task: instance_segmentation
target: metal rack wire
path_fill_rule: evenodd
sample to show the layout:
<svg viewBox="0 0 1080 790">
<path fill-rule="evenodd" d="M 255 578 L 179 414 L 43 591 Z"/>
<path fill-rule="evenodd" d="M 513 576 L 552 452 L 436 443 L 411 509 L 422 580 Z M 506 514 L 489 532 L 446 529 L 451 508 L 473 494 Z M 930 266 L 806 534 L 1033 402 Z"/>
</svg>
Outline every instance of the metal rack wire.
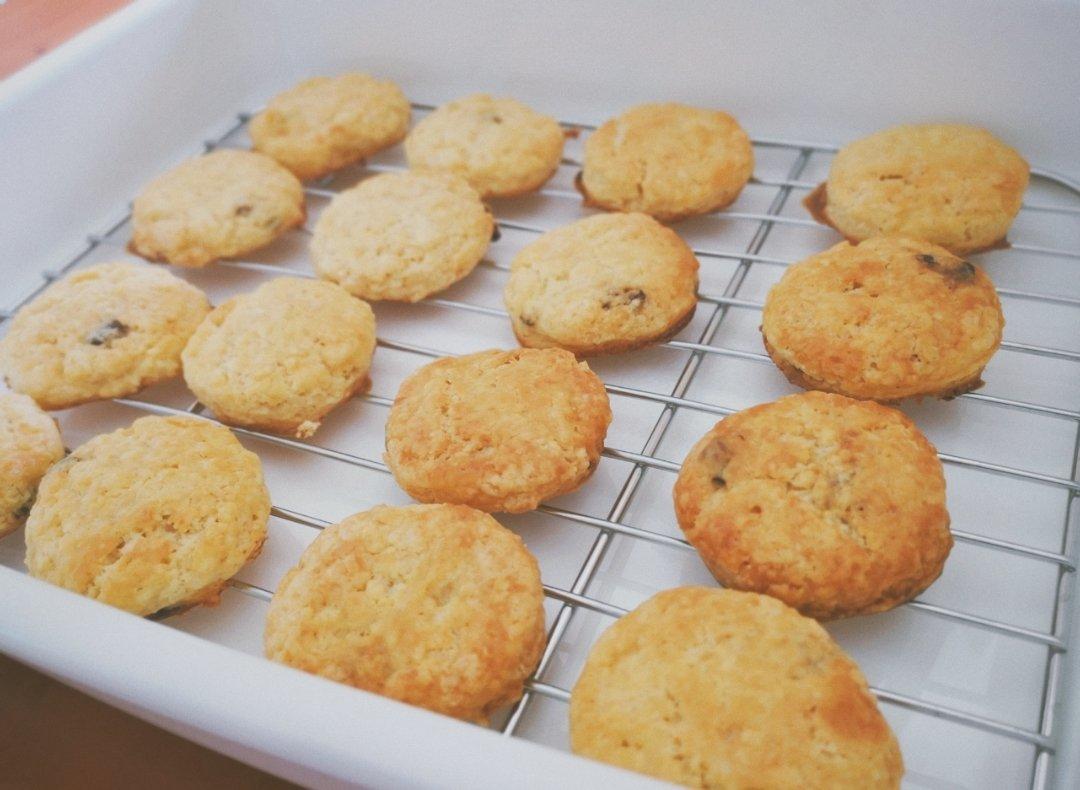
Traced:
<svg viewBox="0 0 1080 790">
<path fill-rule="evenodd" d="M 761 310 L 762 304 L 736 296 L 753 265 L 786 266 L 792 262 L 760 254 L 772 229 L 780 225 L 819 227 L 815 222 L 781 214 L 795 189 L 809 189 L 815 185 L 800 178 L 813 155 L 837 150 L 832 145 L 773 139 L 754 139 L 754 146 L 793 151 L 794 160 L 783 179 L 755 178 L 751 182 L 777 190 L 764 213 L 722 211 L 723 218 L 757 225 L 744 250 L 694 249 L 697 257 L 736 261 L 735 269 L 722 293 L 698 295 L 708 320 L 694 341 L 672 340 L 663 345 L 688 354 L 671 388 L 664 392 L 607 383 L 609 393 L 654 403 L 662 408 L 640 452 L 608 447 L 603 456 L 629 463 L 631 468 L 604 518 L 544 504 L 539 510 L 547 515 L 597 531 L 568 589 L 544 584 L 545 595 L 559 604 L 539 666 L 522 699 L 512 708 L 501 729 L 506 736 L 514 735 L 536 695 L 567 703 L 570 692 L 542 680 L 577 610 L 583 609 L 616 619 L 627 610 L 587 595 L 588 588 L 614 536 L 624 536 L 680 550 L 693 551 L 686 540 L 622 523 L 648 468 L 677 473 L 679 465 L 656 455 L 678 409 L 717 415 L 731 414 L 736 408 L 686 397 L 696 374 L 709 354 L 772 364 L 766 354 L 715 345 L 715 336 L 732 309 Z M 1037 750 L 1030 784 L 1037 788 L 1045 787 L 1056 747 L 1054 712 L 1061 680 L 1063 656 L 1068 649 L 1068 594 L 1076 569 L 1074 538 L 1069 528 L 1070 507 L 1078 494 L 1077 459 L 1080 448 L 1080 411 L 979 393 L 969 393 L 960 397 L 999 408 L 1018 410 L 1060 420 L 1076 434 L 1071 475 L 1067 478 L 957 455 L 939 453 L 944 463 L 1063 489 L 1067 497 L 1061 552 L 954 529 L 957 540 L 1051 564 L 1056 568 L 1056 593 L 1051 629 L 1045 632 L 918 600 L 904 606 L 938 617 L 1040 645 L 1048 649 L 1038 728 L 1023 727 L 874 686 L 872 690 L 881 701 L 1030 744 Z M 381 461 L 303 441 L 234 427 L 236 434 L 376 472 L 390 473 Z M 130 217 L 129 212 L 101 233 L 88 236 L 84 249 L 57 269 L 46 271 L 40 285 L 0 315 L 1 322 L 97 249 L 126 243 L 118 235 Z M 1008 341 L 1001 348 L 1017 353 L 1080 363 L 1079 351 Z M 127 398 L 115 400 L 120 405 L 159 415 L 195 415 L 209 420 L 198 401 L 183 409 Z M 999 287 L 1000 295 L 1080 308 L 1080 298 Z M 504 310 L 443 298 L 428 298 L 426 305 L 505 318 Z M 378 346 L 427 358 L 447 357 L 448 351 L 382 338 Z M 274 506 L 273 516 L 316 530 L 330 523 L 309 514 Z M 1080 259 L 1080 252 L 1019 243 L 1012 248 L 1035 255 Z M 274 275 L 303 273 L 256 261 L 229 261 L 222 264 Z M 1023 210 L 1080 217 L 1080 207 L 1025 202 Z M 221 136 L 204 144 L 206 152 L 218 147 L 244 127 L 251 115 L 243 112 Z M 1034 176 L 1057 184 L 1080 196 L 1080 183 L 1055 173 L 1033 170 Z M 540 234 L 549 228 L 497 216 L 500 228 Z M 247 595 L 269 601 L 272 591 L 234 579 L 231 587 Z M 545 186 L 540 193 L 555 199 L 580 199 L 575 192 Z M 330 199 L 337 193 L 323 184 L 305 188 L 309 195 Z M 389 407 L 393 400 L 383 395 L 369 394 L 358 396 L 379 407 Z M 590 125 L 564 122 L 567 129 L 590 132 Z M 367 170 L 378 172 L 397 168 L 369 164 Z M 415 110 L 430 111 L 431 105 L 413 104 Z M 565 158 L 563 165 L 578 167 L 576 160 Z M 485 260 L 484 264 L 501 270 L 506 268 Z"/>
</svg>

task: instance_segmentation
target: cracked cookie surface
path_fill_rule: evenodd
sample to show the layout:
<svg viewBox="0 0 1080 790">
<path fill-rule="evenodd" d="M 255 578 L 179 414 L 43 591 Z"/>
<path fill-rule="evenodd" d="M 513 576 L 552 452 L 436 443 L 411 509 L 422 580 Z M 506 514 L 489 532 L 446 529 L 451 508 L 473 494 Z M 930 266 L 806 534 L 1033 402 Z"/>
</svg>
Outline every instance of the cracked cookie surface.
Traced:
<svg viewBox="0 0 1080 790">
<path fill-rule="evenodd" d="M 844 242 L 789 267 L 765 299 L 761 328 L 767 351 L 782 372 L 797 386 L 888 402 L 914 396 L 952 397 L 981 385 L 981 373 L 1000 345 L 1005 318 L 993 284 L 983 270 L 930 243 L 897 237 L 877 237 L 854 245 Z"/>
<path fill-rule="evenodd" d="M 305 80 L 272 98 L 266 108 L 250 120 L 249 131 L 255 150 L 270 156 L 286 167 L 302 180 L 314 179 L 359 162 L 365 158 L 402 140 L 406 133 L 411 112 L 409 102 L 397 85 L 362 73 L 348 73 L 333 77 L 317 77 Z"/>
<path fill-rule="evenodd" d="M 595 471 L 612 414 L 603 382 L 586 365 L 561 349 L 519 349 L 511 351 L 492 350 L 460 357 L 439 359 L 417 370 L 402 383 L 387 421 L 385 459 L 399 485 L 418 501 L 465 504 L 485 511 L 518 513 L 534 509 L 544 500 L 576 489 Z"/>
<path fill-rule="evenodd" d="M 545 640 L 543 592 L 537 563 L 520 538 L 485 513 L 460 505 L 415 505 L 403 507 L 380 506 L 350 517 L 322 531 L 278 586 L 267 616 L 264 647 L 269 658 L 324 677 L 462 719 L 485 723 L 491 711 L 520 699 L 524 682 L 538 663 Z"/>
<path fill-rule="evenodd" d="M 690 249 L 675 233 L 643 213 L 594 215 L 549 232 L 521 250 L 513 260 L 504 298 L 516 336 L 524 347 L 559 347 L 580 355 L 614 353 L 642 347 L 673 336 L 692 319 L 696 306 L 698 262 Z"/>
<path fill-rule="evenodd" d="M 539 113 L 517 100 L 481 94 L 474 94 L 444 104 L 418 123 L 406 138 L 405 149 L 410 169 L 448 170 L 464 177 L 484 197 L 511 197 L 536 190 L 553 175 L 560 163 L 564 142 L 564 133 L 555 119 Z"/>
<path fill-rule="evenodd" d="M 90 401 L 129 395 L 180 373 L 182 349 L 210 308 L 204 293 L 160 267 L 126 261 L 94 265 L 66 275 L 18 311 L 6 336 L 0 342 L 0 369 L 11 389 L 30 395 L 41 407 L 51 410 L 62 409 Z"/>
<path fill-rule="evenodd" d="M 43 478 L 26 526 L 27 566 L 32 576 L 139 615 L 163 614 L 199 604 L 215 604 L 226 581 L 259 552 L 265 538 L 270 506 L 258 456 L 244 449 L 227 428 L 200 418 L 155 416 L 138 419 L 131 426 L 92 438 L 50 469 Z"/>
<path fill-rule="evenodd" d="M 583 168 L 578 183 L 587 204 L 610 210 L 644 212 L 664 221 L 672 221 L 726 207 L 736 199 L 752 174 L 754 157 L 750 139 L 734 118 L 726 113 L 673 103 L 639 105 L 604 123 L 585 140 Z"/>
<path fill-rule="evenodd" d="M 854 242 L 880 235 L 902 235 L 930 241 L 960 255 L 1000 245 L 1020 208 L 1029 178 L 1029 164 L 1015 151 L 984 129 L 958 124 L 923 124 L 892 127 L 847 144 L 838 152 L 831 165 L 824 187 L 807 199 L 807 208 Z"/>
<path fill-rule="evenodd" d="M 306 217 L 303 186 L 291 172 L 268 156 L 255 152 L 232 149 L 220 149 L 184 162 L 153 180 L 133 202 L 131 251 L 153 261 L 188 267 L 202 267 L 218 259 L 235 257 L 265 246 L 290 229 L 303 224 Z"/>
<path fill-rule="evenodd" d="M 859 401 L 833 394 L 806 391 L 727 416 L 694 445 L 685 460 L 674 489 L 675 511 L 681 528 L 715 578 L 726 586 L 768 594 L 817 619 L 830 619 L 887 610 L 918 595 L 939 576 L 952 546 L 942 467 L 933 446 L 903 413 L 870 401 Z"/>
<path fill-rule="evenodd" d="M 41 410 L 30 397 L 18 393 L 0 392 L 0 538 L 15 530 L 25 522 L 33 503 L 39 482 L 50 466 L 64 456 L 64 448 L 56 422 Z"/>
<path fill-rule="evenodd" d="M 310 248 L 311 259 L 319 276 L 337 283 L 356 296 L 372 300 L 418 301 L 446 288 L 468 275 L 482 259 L 491 241 L 495 221 L 474 189 L 461 177 L 449 172 L 421 171 L 376 175 L 335 196 L 316 224 Z"/>
<path fill-rule="evenodd" d="M 370 306 L 333 283 L 285 276 L 265 283 L 250 293 L 235 296 L 213 310 L 196 329 L 182 354 L 184 377 L 191 391 L 225 423 L 303 437 L 312 436 L 327 413 L 366 387 L 375 344 L 375 318 Z"/>
<path fill-rule="evenodd" d="M 777 601 L 757 594 L 699 587 L 685 587 L 660 592 L 611 625 L 594 644 L 570 701 L 570 738 L 575 753 L 686 786 L 705 788 L 898 788 L 904 768 L 897 741 L 877 707 L 859 668 L 818 624 Z"/>
</svg>

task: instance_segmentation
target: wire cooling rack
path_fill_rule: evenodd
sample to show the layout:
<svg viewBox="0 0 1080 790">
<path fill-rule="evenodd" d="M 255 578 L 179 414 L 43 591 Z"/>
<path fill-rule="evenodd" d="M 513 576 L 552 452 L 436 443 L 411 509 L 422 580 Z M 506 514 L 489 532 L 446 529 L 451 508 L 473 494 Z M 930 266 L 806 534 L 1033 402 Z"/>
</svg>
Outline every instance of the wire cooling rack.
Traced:
<svg viewBox="0 0 1080 790">
<path fill-rule="evenodd" d="M 829 624 L 829 631 L 858 659 L 902 744 L 912 787 L 1045 786 L 1058 743 L 1055 716 L 1068 638 L 1070 588 L 1076 569 L 1074 532 L 1080 404 L 1080 277 L 1080 184 L 1062 175 L 1036 170 L 1009 249 L 976 256 L 998 284 L 1007 318 L 1006 341 L 985 374 L 989 386 L 948 403 L 933 401 L 904 407 L 943 451 L 956 546 L 941 580 L 920 598 L 886 614 Z M 824 177 L 835 146 L 802 141 L 756 138 L 757 173 L 733 208 L 677 225 L 702 262 L 699 308 L 693 322 L 674 339 L 652 349 L 590 361 L 605 380 L 616 415 L 600 467 L 583 489 L 522 516 L 499 516 L 522 535 L 540 560 L 547 595 L 548 639 L 540 664 L 522 699 L 492 724 L 503 732 L 565 748 L 568 692 L 598 632 L 656 590 L 684 583 L 713 583 L 675 525 L 669 495 L 680 458 L 717 417 L 792 391 L 764 354 L 757 331 L 761 299 L 789 263 L 837 242 L 837 235 L 806 217 L 799 200 Z M 232 581 L 221 607 L 196 609 L 165 623 L 259 654 L 262 620 L 276 582 L 320 528 L 378 502 L 406 502 L 381 460 L 382 424 L 399 380 L 433 358 L 515 343 L 500 298 L 509 262 L 516 250 L 543 232 L 585 214 L 572 184 L 589 124 L 564 122 L 568 151 L 555 178 L 535 195 L 494 203 L 499 235 L 478 271 L 443 295 L 414 305 L 376 304 L 379 340 L 371 391 L 335 411 L 313 439 L 304 441 L 233 428 L 262 457 L 273 499 L 271 534 L 263 555 Z M 328 200 L 366 175 L 405 167 L 398 148 L 307 187 L 310 224 L 247 260 L 223 262 L 199 271 L 173 270 L 205 289 L 215 303 L 275 275 L 313 276 L 305 254 L 310 225 Z M 130 421 L 133 410 L 165 415 L 190 413 L 213 419 L 179 382 L 171 382 L 127 399 L 81 407 L 60 418 L 69 446 Z M 2 322 L 67 270 L 124 255 L 130 212 L 87 240 L 85 248 L 0 314 Z M 246 112 L 203 148 L 248 146 Z M 21 537 L 0 541 L 0 563 L 21 565 Z M 413 104 L 418 115 L 431 111 L 431 105 Z"/>
</svg>

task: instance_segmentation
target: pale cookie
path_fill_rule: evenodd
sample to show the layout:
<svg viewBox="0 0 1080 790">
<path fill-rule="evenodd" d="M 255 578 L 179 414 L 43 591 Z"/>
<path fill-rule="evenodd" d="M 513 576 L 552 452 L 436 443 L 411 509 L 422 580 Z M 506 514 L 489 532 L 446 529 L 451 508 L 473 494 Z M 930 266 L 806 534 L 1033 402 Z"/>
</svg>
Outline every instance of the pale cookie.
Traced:
<svg viewBox="0 0 1080 790">
<path fill-rule="evenodd" d="M 265 634 L 265 652 L 270 659 L 343 683 L 461 719 L 485 724 L 491 712 L 522 697 L 523 683 L 537 666 L 545 640 L 543 597 L 538 564 L 519 538 L 485 513 L 457 505 L 416 505 L 405 507 L 380 506 L 325 529 L 304 552 L 298 564 L 281 580 L 268 612 Z"/>
<path fill-rule="evenodd" d="M 402 489 L 421 502 L 446 502 L 469 505 L 485 511 L 522 512 L 535 509 L 541 501 L 576 489 L 595 471 L 612 414 L 603 383 L 584 362 L 577 362 L 571 353 L 556 349 L 520 349 L 512 351 L 493 350 L 461 357 L 440 359 L 419 369 L 402 383 L 387 421 L 385 459 Z"/>
<path fill-rule="evenodd" d="M 571 694 L 570 735 L 574 753 L 689 787 L 746 790 L 754 788 L 799 788 L 809 790 L 882 790 L 899 788 L 904 769 L 898 742 L 878 708 L 858 667 L 818 624 L 773 599 L 756 594 L 700 587 L 685 587 L 660 592 L 612 625 L 597 641 Z"/>
<path fill-rule="evenodd" d="M 752 174 L 755 159 L 750 139 L 734 118 L 726 113 L 673 103 L 639 105 L 608 121 L 587 137 L 584 146 L 584 161 L 578 184 L 587 204 L 610 210 L 644 212 L 664 221 L 672 221 L 722 208 L 735 201 Z"/>
<path fill-rule="evenodd" d="M 1001 343 L 1004 317 L 993 283 L 981 269 L 928 242 L 892 237 L 877 237 L 854 245 L 844 242 L 791 266 L 766 297 L 761 330 L 768 353 L 791 382 L 807 388 L 835 392 L 857 398 L 891 401 L 913 396 L 952 397 L 982 385 L 980 374 Z"/>
<path fill-rule="evenodd" d="M 984 129 L 956 124 L 898 125 L 843 146 L 832 162 L 827 181 L 806 199 L 806 205 L 818 220 L 830 225 L 853 242 L 880 235 L 898 235 L 927 240 L 961 255 L 1005 244 L 1005 234 L 1019 210 L 1029 179 L 1029 165 L 1018 153 Z"/>
<path fill-rule="evenodd" d="M 808 391 L 750 408 L 722 420 L 696 444 L 685 459 L 673 492 L 678 523 L 715 578 L 726 586 L 773 595 L 812 618 L 829 619 L 884 611 L 916 597 L 939 576 L 952 546 L 942 466 L 933 447 L 905 414 L 870 401 L 859 401 L 833 394 Z"/>
<path fill-rule="evenodd" d="M 185 381 L 197 398 L 225 423 L 303 437 L 312 436 L 327 413 L 366 387 L 375 343 L 375 319 L 370 307 L 331 282 L 287 277 L 271 280 L 250 293 L 238 295 L 219 306 L 200 324 L 182 354 Z"/>
<path fill-rule="evenodd" d="M 495 222 L 478 195 L 463 178 L 451 173 L 410 171 L 377 175 L 334 197 L 317 222 L 309 251 L 317 273 L 363 299 L 415 302 L 444 289 L 468 275 L 482 259 L 490 243 Z"/>
<path fill-rule="evenodd" d="M 523 347 L 559 347 L 580 355 L 611 353 L 639 348 L 672 337 L 692 319 L 696 306 L 698 260 L 678 235 L 643 213 L 594 215 L 547 233 L 526 247 L 514 258 L 504 296 L 515 334 Z"/>
<path fill-rule="evenodd" d="M 405 149 L 410 168 L 448 170 L 465 177 L 483 197 L 507 197 L 534 191 L 550 178 L 560 164 L 565 135 L 555 119 L 538 113 L 520 102 L 506 98 L 495 98 L 486 94 L 474 94 L 443 105 L 419 122 L 406 138 Z"/>
<path fill-rule="evenodd" d="M 233 258 L 265 246 L 290 229 L 303 224 L 306 217 L 303 187 L 292 173 L 266 155 L 242 150 L 220 149 L 211 153 L 188 160 L 152 181 L 133 203 L 131 251 L 151 260 L 189 267 L 201 267 L 221 258 Z"/>
<path fill-rule="evenodd" d="M 348 73 L 335 77 L 317 77 L 306 80 L 273 98 L 264 110 L 251 119 L 249 130 L 254 149 L 270 156 L 304 180 L 317 178 L 361 161 L 366 157 L 399 142 L 405 137 L 410 117 L 410 105 L 400 88 L 393 82 L 381 81 L 362 73 Z"/>
<path fill-rule="evenodd" d="M 60 409 L 95 400 L 126 396 L 180 373 L 180 352 L 211 306 L 202 292 L 162 268 L 122 261 L 91 266 L 66 275 L 17 312 L 0 344 L 0 369 L 11 389 L 28 394 L 44 409 Z"/>
<path fill-rule="evenodd" d="M 129 427 L 95 437 L 50 469 L 43 479 L 26 525 L 27 567 L 35 577 L 139 615 L 162 615 L 200 604 L 216 604 L 226 581 L 257 555 L 265 539 L 270 506 L 258 456 L 244 449 L 228 429 L 207 420 L 185 417 L 145 417 Z"/>
<path fill-rule="evenodd" d="M 39 482 L 49 467 L 64 456 L 64 447 L 55 421 L 47 415 L 26 395 L 0 391 L 0 537 L 12 532 L 24 523 L 33 503 Z"/>
</svg>

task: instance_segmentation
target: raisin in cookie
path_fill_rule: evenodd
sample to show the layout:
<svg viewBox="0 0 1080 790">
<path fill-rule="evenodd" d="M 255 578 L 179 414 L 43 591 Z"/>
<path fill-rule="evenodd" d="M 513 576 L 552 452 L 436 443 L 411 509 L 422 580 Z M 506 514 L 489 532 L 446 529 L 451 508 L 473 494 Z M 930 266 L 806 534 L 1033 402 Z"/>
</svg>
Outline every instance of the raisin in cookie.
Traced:
<svg viewBox="0 0 1080 790">
<path fill-rule="evenodd" d="M 818 624 L 766 595 L 689 586 L 660 592 L 612 625 L 595 643 L 572 693 L 570 705 L 570 743 L 577 754 L 687 786 L 705 788 L 826 788 L 833 789 L 899 788 L 904 768 L 899 746 L 857 666 Z"/>
<path fill-rule="evenodd" d="M 410 104 L 400 89 L 394 82 L 378 80 L 364 73 L 349 73 L 334 77 L 317 77 L 306 80 L 273 98 L 264 110 L 251 119 L 249 131 L 255 149 L 272 157 L 302 179 L 314 179 L 355 163 L 402 140 L 407 132 L 410 115 Z"/>
<path fill-rule="evenodd" d="M 679 525 L 714 576 L 725 586 L 769 594 L 812 617 L 827 619 L 884 611 L 917 596 L 939 576 L 952 546 L 942 467 L 934 448 L 905 414 L 870 401 L 859 401 L 833 394 L 807 391 L 725 417 L 694 446 L 686 458 L 673 491 Z"/>
<path fill-rule="evenodd" d="M 595 215 L 549 232 L 523 249 L 514 259 L 504 296 L 518 342 L 527 347 L 558 347 L 583 355 L 619 352 L 639 348 L 671 337 L 689 322 L 695 312 L 698 263 L 690 248 L 672 231 L 643 213 Z"/>
<path fill-rule="evenodd" d="M 829 224 L 853 242 L 879 235 L 900 235 L 926 240 L 960 255 L 1001 245 L 1018 211 L 1029 180 L 1029 165 L 1018 153 L 984 129 L 956 124 L 898 125 L 843 146 L 832 162 L 827 181 L 808 197 L 805 203 L 818 220 Z"/>
<path fill-rule="evenodd" d="M 204 419 L 184 417 L 145 417 L 126 428 L 94 437 L 51 468 L 42 481 L 26 526 L 27 566 L 32 576 L 140 615 L 161 614 L 200 604 L 215 604 L 227 580 L 260 551 L 266 535 L 270 504 L 258 456 L 244 449 L 228 429 Z"/>
<path fill-rule="evenodd" d="M 32 505 L 39 482 L 50 466 L 64 456 L 64 449 L 57 425 L 53 419 L 41 411 L 30 397 L 18 393 L 0 392 L 0 537 L 12 532 L 24 523 Z"/>
<path fill-rule="evenodd" d="M 462 719 L 485 724 L 491 712 L 520 698 L 525 680 L 537 666 L 545 640 L 543 597 L 538 564 L 519 538 L 486 514 L 461 505 L 416 505 L 405 507 L 380 506 L 325 529 L 304 552 L 298 564 L 281 581 L 269 609 L 265 633 L 266 655 L 272 659 L 337 681 Z"/>
<path fill-rule="evenodd" d="M 180 351 L 210 308 L 204 293 L 161 268 L 121 261 L 96 265 L 75 271 L 57 282 L 17 312 L 0 346 L 0 369 L 11 388 L 29 395 L 44 409 L 60 409 L 95 400 L 125 396 L 180 373 Z"/>
<path fill-rule="evenodd" d="M 523 512 L 536 508 L 542 500 L 577 489 L 596 468 L 612 413 L 603 382 L 582 362 L 566 351 L 555 349 L 520 349 L 512 351 L 488 351 L 456 358 L 442 358 L 423 367 L 403 381 L 387 421 L 385 459 L 402 489 L 421 502 L 445 502 L 468 505 L 486 511 Z"/>
<path fill-rule="evenodd" d="M 565 134 L 555 119 L 538 113 L 516 100 L 475 94 L 445 104 L 420 121 L 405 140 L 405 150 L 410 168 L 448 170 L 463 176 L 485 197 L 505 197 L 523 194 L 537 189 L 553 175 L 561 160 Z"/>
<path fill-rule="evenodd" d="M 152 181 L 133 203 L 131 251 L 151 260 L 189 267 L 202 267 L 218 259 L 236 257 L 263 247 L 290 229 L 304 224 L 305 210 L 303 187 L 294 175 L 268 156 L 248 151 L 223 149 L 186 161 Z"/>
<path fill-rule="evenodd" d="M 1000 344 L 1004 320 L 998 296 L 990 279 L 981 269 L 928 242 L 892 237 L 876 237 L 855 245 L 845 242 L 791 266 L 766 297 L 761 330 L 768 353 L 788 379 L 799 386 L 844 394 L 852 397 L 888 401 L 923 395 L 951 397 L 982 385 L 980 374 Z"/>
<path fill-rule="evenodd" d="M 604 123 L 585 140 L 583 170 L 577 182 L 587 204 L 610 210 L 644 212 L 664 221 L 672 221 L 725 207 L 736 199 L 752 174 L 754 158 L 750 139 L 734 118 L 726 113 L 672 103 L 639 105 Z"/>
<path fill-rule="evenodd" d="M 326 414 L 366 386 L 375 342 L 375 320 L 371 308 L 333 283 L 299 278 L 280 278 L 265 283 L 252 292 L 234 297 L 212 311 L 197 329 L 182 354 L 184 377 L 191 391 L 225 423 L 305 437 L 313 434 Z"/>
<path fill-rule="evenodd" d="M 377 175 L 334 197 L 316 224 L 309 252 L 319 276 L 338 283 L 351 293 L 365 299 L 415 302 L 446 288 L 469 274 L 481 260 L 489 245 L 495 222 L 474 189 L 462 178 L 449 172 L 407 172 Z"/>
</svg>

